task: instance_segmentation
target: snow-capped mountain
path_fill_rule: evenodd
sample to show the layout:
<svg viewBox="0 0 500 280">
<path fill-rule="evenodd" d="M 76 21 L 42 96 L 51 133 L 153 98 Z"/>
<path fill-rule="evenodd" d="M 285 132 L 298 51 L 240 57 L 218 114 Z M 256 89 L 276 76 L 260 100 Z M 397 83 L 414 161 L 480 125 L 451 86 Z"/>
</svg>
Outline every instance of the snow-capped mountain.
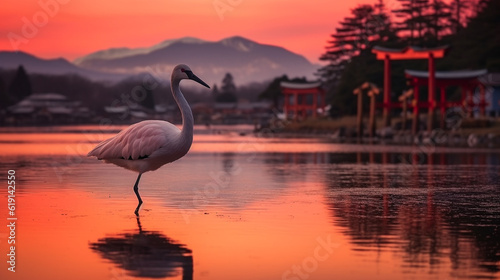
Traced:
<svg viewBox="0 0 500 280">
<path fill-rule="evenodd" d="M 236 85 L 265 81 L 286 74 L 290 77 L 303 76 L 311 78 L 318 67 L 302 56 L 289 51 L 284 48 L 276 46 L 262 44 L 237 36 L 213 42 L 190 37 L 178 39 L 167 40 L 153 46 L 144 48 L 114 48 L 100 51 L 78 58 L 72 63 L 63 58 L 51 59 L 42 59 L 24 52 L 0 51 L 0 68 L 7 69 L 15 69 L 22 64 L 28 73 L 38 73 L 56 75 L 76 74 L 97 81 L 108 81 L 115 82 L 137 74 L 147 72 L 165 80 L 169 79 L 171 71 L 176 64 L 183 63 L 189 65 L 198 76 L 211 85 L 220 83 L 226 73 L 232 73 Z"/>
<path fill-rule="evenodd" d="M 42 59 L 21 51 L 16 52 L 12 51 L 0 51 L 0 69 L 16 69 L 22 64 L 28 73 L 36 73 L 52 75 L 64 75 L 75 74 L 97 81 L 110 81 L 115 82 L 125 78 L 129 75 L 114 73 L 107 73 L 81 68 L 63 58 L 51 59 Z"/>
<path fill-rule="evenodd" d="M 311 78 L 317 67 L 302 56 L 291 52 L 281 47 L 262 44 L 237 36 L 213 42 L 189 37 L 165 41 L 152 47 L 131 49 L 127 48 L 116 48 L 99 51 L 77 59 L 73 62 L 78 66 L 91 70 L 110 73 L 133 74 L 144 72 L 152 72 L 167 79 L 171 70 L 176 64 L 183 63 L 189 65 L 196 73 L 210 84 L 219 83 L 227 72 L 232 74 L 237 84 L 242 84 L 250 82 L 268 80 L 284 74 L 291 76 L 305 76 Z"/>
<path fill-rule="evenodd" d="M 115 59 L 135 55 L 146 54 L 159 49 L 167 47 L 173 43 L 178 42 L 193 43 L 203 43 L 203 40 L 191 37 L 185 37 L 180 39 L 174 39 L 166 40 L 158 44 L 151 47 L 145 48 L 137 48 L 133 49 L 125 47 L 121 48 L 113 48 L 92 53 L 88 55 L 75 59 L 73 62 L 78 65 L 85 62 L 82 62 L 86 60 L 99 59 Z"/>
</svg>

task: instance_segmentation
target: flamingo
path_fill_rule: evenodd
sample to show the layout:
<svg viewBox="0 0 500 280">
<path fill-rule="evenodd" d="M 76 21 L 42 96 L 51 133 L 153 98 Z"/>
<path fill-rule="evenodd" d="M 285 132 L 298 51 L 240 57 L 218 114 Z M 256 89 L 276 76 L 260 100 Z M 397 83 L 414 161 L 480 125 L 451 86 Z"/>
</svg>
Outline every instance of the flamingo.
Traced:
<svg viewBox="0 0 500 280">
<path fill-rule="evenodd" d="M 194 121 L 191 109 L 188 103 L 181 92 L 179 85 L 181 80 L 188 79 L 195 81 L 208 88 L 211 88 L 193 73 L 187 65 L 179 64 L 173 70 L 171 76 L 171 86 L 172 94 L 180 110 L 182 117 L 182 129 L 166 121 L 158 120 L 147 120 L 134 124 L 123 130 L 113 137 L 103 141 L 90 151 L 87 156 L 94 156 L 98 159 L 139 173 L 133 188 L 139 202 L 134 214 L 138 216 L 139 209 L 143 202 L 138 190 L 139 181 L 143 173 L 156 170 L 166 164 L 177 160 L 184 156 L 190 149 L 193 139 L 193 125 Z"/>
</svg>

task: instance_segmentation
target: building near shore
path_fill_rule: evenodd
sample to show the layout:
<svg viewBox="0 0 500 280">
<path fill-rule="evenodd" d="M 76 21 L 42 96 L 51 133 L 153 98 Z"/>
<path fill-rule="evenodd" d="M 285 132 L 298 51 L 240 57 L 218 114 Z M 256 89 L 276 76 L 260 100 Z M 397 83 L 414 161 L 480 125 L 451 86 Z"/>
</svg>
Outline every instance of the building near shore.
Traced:
<svg viewBox="0 0 500 280">
<path fill-rule="evenodd" d="M 488 103 L 486 108 L 486 112 L 488 116 L 495 117 L 500 117 L 500 73 L 489 73 L 479 78 L 482 84 L 486 85 L 486 99 Z"/>
<path fill-rule="evenodd" d="M 309 117 L 315 118 L 318 117 L 319 113 L 324 114 L 326 105 L 325 104 L 325 92 L 320 82 L 304 83 L 283 82 L 280 83 L 281 90 L 284 96 L 284 102 L 283 111 L 287 119 L 305 119 Z"/>
<path fill-rule="evenodd" d="M 60 124 L 86 122 L 90 117 L 90 109 L 82 105 L 80 101 L 74 101 L 59 93 L 34 93 L 12 106 L 8 107 L 5 113 L 6 114 L 5 121 L 6 124 L 19 124 L 23 125 L 36 124 Z"/>
<path fill-rule="evenodd" d="M 196 103 L 191 106 L 195 119 L 205 123 L 220 124 L 253 124 L 257 122 L 261 122 L 264 118 L 266 120 L 272 117 L 272 109 L 271 111 L 272 104 L 269 102 L 240 102 L 219 103 L 219 102 L 211 104 L 207 103 Z"/>
</svg>

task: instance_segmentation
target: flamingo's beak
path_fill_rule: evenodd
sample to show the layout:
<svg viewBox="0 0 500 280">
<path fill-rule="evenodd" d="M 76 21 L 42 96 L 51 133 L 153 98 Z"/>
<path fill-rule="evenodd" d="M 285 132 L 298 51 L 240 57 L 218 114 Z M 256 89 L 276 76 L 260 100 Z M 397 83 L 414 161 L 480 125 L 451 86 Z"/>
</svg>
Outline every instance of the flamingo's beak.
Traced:
<svg viewBox="0 0 500 280">
<path fill-rule="evenodd" d="M 208 88 L 210 88 L 206 83 L 199 78 L 191 71 L 185 71 L 186 75 L 187 73 L 188 78 L 195 81 Z"/>
</svg>

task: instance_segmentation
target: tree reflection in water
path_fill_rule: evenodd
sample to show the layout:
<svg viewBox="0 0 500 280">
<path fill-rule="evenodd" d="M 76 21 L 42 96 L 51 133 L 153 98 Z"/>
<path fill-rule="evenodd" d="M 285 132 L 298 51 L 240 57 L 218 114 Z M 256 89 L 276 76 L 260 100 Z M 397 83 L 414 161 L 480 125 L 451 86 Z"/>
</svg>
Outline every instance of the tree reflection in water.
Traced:
<svg viewBox="0 0 500 280">
<path fill-rule="evenodd" d="M 456 276 L 470 274 L 474 278 L 489 278 L 500 271 L 500 184 L 500 155 L 491 152 L 465 153 L 424 153 L 418 149 L 413 153 L 381 152 L 309 153 L 276 153 L 267 158 L 268 170 L 278 182 L 300 182 L 314 177 L 327 184 L 326 195 L 334 224 L 343 228 L 343 233 L 351 239 L 353 250 L 368 252 L 393 252 L 404 260 L 404 266 L 408 268 L 418 268 L 427 267 L 432 271 L 438 271 L 444 260 L 448 259 Z"/>
<path fill-rule="evenodd" d="M 138 232 L 133 232 L 116 234 L 112 236 L 99 239 L 98 241 L 89 245 L 91 249 L 99 253 L 103 258 L 111 261 L 123 269 L 129 272 L 129 275 L 136 277 L 164 278 L 177 276 L 180 272 L 179 269 L 182 269 L 182 279 L 185 280 L 193 279 L 193 263 L 192 252 L 184 245 L 176 242 L 161 233 L 153 231 L 146 231 L 142 229 L 139 216 L 137 218 Z"/>
<path fill-rule="evenodd" d="M 411 267 L 419 267 L 425 263 L 432 269 L 440 266 L 440 259 L 449 258 L 453 270 L 460 274 L 463 269 L 473 266 L 483 275 L 477 277 L 485 277 L 500 270 L 500 189 L 498 185 L 500 170 L 499 166 L 456 165 L 434 165 L 430 162 L 424 165 L 358 164 L 337 165 L 326 173 L 329 184 L 327 192 L 329 204 L 335 223 L 345 229 L 344 233 L 350 237 L 357 250 L 375 251 L 391 250 L 402 251 L 405 262 Z"/>
</svg>

